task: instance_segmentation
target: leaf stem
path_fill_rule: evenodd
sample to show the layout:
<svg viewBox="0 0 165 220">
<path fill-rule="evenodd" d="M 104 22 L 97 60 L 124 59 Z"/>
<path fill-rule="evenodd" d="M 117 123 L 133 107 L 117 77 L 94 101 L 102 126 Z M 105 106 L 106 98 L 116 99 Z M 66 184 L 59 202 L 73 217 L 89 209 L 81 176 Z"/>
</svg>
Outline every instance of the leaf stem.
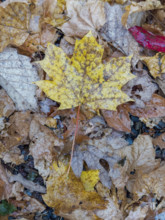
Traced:
<svg viewBox="0 0 165 220">
<path fill-rule="evenodd" d="M 68 177 L 69 173 L 71 166 L 73 155 L 75 143 L 76 137 L 78 131 L 79 119 L 80 111 L 80 107 L 81 105 L 78 106 L 78 107 L 76 119 L 76 126 L 73 140 L 72 145 L 71 152 L 71 156 L 68 169 L 67 171 L 67 175 Z"/>
</svg>

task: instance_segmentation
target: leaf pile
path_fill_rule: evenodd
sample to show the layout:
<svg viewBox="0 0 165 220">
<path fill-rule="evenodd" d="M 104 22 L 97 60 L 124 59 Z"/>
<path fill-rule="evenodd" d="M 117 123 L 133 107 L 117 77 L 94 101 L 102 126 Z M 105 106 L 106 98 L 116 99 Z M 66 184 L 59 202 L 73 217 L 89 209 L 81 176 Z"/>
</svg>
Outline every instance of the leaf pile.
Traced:
<svg viewBox="0 0 165 220">
<path fill-rule="evenodd" d="M 159 219 L 164 219 L 165 211 L 165 174 L 165 71 L 164 38 L 165 5 L 163 1 L 137 0 L 48 0 L 7 0 L 0 2 L 0 161 L 0 219 L 52 219 L 91 220 L 102 219 L 106 220 Z"/>
</svg>

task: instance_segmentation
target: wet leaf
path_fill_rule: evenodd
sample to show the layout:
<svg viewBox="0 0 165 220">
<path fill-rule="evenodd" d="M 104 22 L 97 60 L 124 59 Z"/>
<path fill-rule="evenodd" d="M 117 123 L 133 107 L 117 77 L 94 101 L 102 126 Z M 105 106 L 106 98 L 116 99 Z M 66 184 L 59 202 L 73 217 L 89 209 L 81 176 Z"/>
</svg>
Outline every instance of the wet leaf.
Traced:
<svg viewBox="0 0 165 220">
<path fill-rule="evenodd" d="M 98 110 L 99 108 L 106 109 L 116 110 L 116 107 L 120 104 L 131 100 L 128 96 L 121 91 L 121 87 L 127 82 L 133 78 L 134 78 L 134 75 L 130 74 L 130 63 L 131 57 L 125 57 L 116 59 L 112 59 L 110 63 L 104 64 L 101 63 L 101 59 L 103 54 L 103 50 L 101 46 L 97 43 L 95 39 L 90 32 L 81 40 L 76 42 L 74 53 L 71 59 L 68 58 L 61 49 L 51 44 L 49 44 L 46 56 L 44 60 L 40 62 L 41 66 L 48 74 L 53 80 L 51 81 L 48 80 L 35 82 L 51 99 L 52 99 L 61 103 L 59 110 L 60 109 L 66 109 L 75 107 L 81 105 L 85 105 L 89 108 Z"/>
</svg>

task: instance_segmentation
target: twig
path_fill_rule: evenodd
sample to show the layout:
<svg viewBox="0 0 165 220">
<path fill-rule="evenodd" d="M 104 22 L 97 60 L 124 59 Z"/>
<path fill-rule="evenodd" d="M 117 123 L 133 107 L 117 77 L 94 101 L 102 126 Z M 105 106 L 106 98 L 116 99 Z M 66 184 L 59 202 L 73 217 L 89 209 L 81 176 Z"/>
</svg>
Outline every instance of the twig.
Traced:
<svg viewBox="0 0 165 220">
<path fill-rule="evenodd" d="M 45 187 L 33 182 L 29 180 L 27 180 L 24 178 L 23 178 L 21 174 L 16 174 L 18 175 L 14 175 L 10 176 L 9 181 L 9 182 L 13 182 L 15 181 L 20 183 L 26 188 L 33 192 L 34 191 L 41 193 L 46 193 L 46 189 Z"/>
<path fill-rule="evenodd" d="M 76 121 L 76 125 L 73 141 L 72 143 L 71 156 L 68 169 L 67 171 L 67 175 L 68 177 L 69 173 L 71 166 L 73 155 L 75 143 L 77 133 L 78 129 L 79 116 L 80 112 L 80 104 L 78 107 Z"/>
</svg>

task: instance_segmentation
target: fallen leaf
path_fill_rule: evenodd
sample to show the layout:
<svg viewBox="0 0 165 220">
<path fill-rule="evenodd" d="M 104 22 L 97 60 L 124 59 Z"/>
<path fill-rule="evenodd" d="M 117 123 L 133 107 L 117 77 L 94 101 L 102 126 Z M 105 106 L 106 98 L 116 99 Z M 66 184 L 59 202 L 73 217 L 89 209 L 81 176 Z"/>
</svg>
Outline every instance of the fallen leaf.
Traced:
<svg viewBox="0 0 165 220">
<path fill-rule="evenodd" d="M 125 26 L 127 22 L 128 16 L 136 12 L 141 12 L 146 11 L 158 9 L 161 9 L 165 7 L 161 4 L 161 1 L 157 0 L 158 1 L 152 0 L 145 0 L 147 1 L 142 1 L 138 2 L 134 1 L 131 1 L 131 4 L 126 6 L 125 8 L 126 12 L 123 14 L 122 19 L 122 24 Z M 136 25 L 131 25 L 134 26 Z M 140 13 L 136 13 L 138 14 Z"/>
<path fill-rule="evenodd" d="M 81 176 L 81 182 L 82 182 L 84 187 L 87 192 L 91 192 L 94 191 L 94 187 L 97 183 L 99 180 L 99 171 L 97 170 L 91 170 L 87 171 L 82 171 Z"/>
<path fill-rule="evenodd" d="M 0 8 L 0 13 L 1 17 L 0 22 L 0 33 L 1 31 L 0 40 L 0 52 L 2 52 L 5 47 L 10 44 L 17 46 L 19 46 L 24 43 L 24 42 L 27 38 L 29 34 L 28 32 L 28 28 L 30 16 L 29 9 L 28 5 L 26 3 L 14 2 L 7 5 L 4 9 L 1 5 Z"/>
<path fill-rule="evenodd" d="M 56 29 L 51 26 L 52 25 L 46 24 L 42 24 L 41 31 L 38 33 L 36 33 L 29 35 L 25 42 L 18 48 L 20 52 L 21 53 L 25 55 L 30 55 L 34 53 L 35 52 L 40 51 L 44 52 L 47 46 L 47 43 L 50 42 L 54 43 L 58 38 L 60 36 L 57 33 Z"/>
<path fill-rule="evenodd" d="M 130 101 L 131 99 L 121 91 L 121 87 L 127 82 L 135 77 L 130 72 L 130 63 L 131 57 L 125 57 L 116 59 L 112 59 L 110 63 L 105 64 L 105 65 L 101 63 L 101 59 L 103 54 L 103 49 L 96 41 L 92 34 L 88 33 L 82 40 L 76 42 L 73 58 L 69 59 L 61 49 L 51 44 L 49 44 L 45 59 L 39 62 L 41 66 L 53 80 L 52 81 L 46 80 L 36 82 L 37 85 L 52 99 L 61 103 L 59 109 L 66 109 L 75 107 L 81 105 L 85 105 L 89 108 L 96 109 L 102 108 L 103 109 L 108 109 L 115 110 L 118 105 L 124 102 Z"/>
<path fill-rule="evenodd" d="M 137 106 L 138 105 L 132 103 L 128 103 L 122 104 L 117 107 L 117 111 L 101 110 L 102 114 L 106 121 L 109 126 L 117 130 L 127 132 L 131 132 L 131 121 L 129 116 L 131 116 L 129 114 L 136 116 L 142 119 L 142 118 L 145 119 L 157 117 L 161 117 L 165 116 L 165 100 L 163 97 L 156 94 L 153 94 L 151 100 L 147 102 L 144 102 L 144 108 L 141 108 Z"/>
<path fill-rule="evenodd" d="M 133 63 L 136 64 L 139 59 L 139 51 L 140 49 L 138 44 L 133 38 L 127 29 L 122 25 L 120 17 L 123 15 L 124 11 L 124 6 L 116 4 L 112 5 L 110 5 L 107 3 L 105 3 L 106 22 L 104 26 L 101 28 L 100 33 L 103 38 L 108 42 L 110 43 L 124 54 L 128 56 L 134 54 L 134 58 Z M 132 25 L 138 25 L 140 26 L 144 18 L 144 14 L 137 14 L 139 15 L 134 15 L 134 17 L 128 22 Z"/>
<path fill-rule="evenodd" d="M 92 31 L 92 34 L 96 37 L 97 37 L 99 29 L 103 26 L 105 22 L 104 3 L 100 0 L 91 0 L 83 1 L 85 0 L 80 1 L 72 0 L 66 0 L 67 15 L 70 19 L 67 23 L 63 24 L 61 28 L 61 29 L 67 37 L 68 36 L 76 38 L 76 37 L 81 38 L 85 35 L 90 31 Z"/>
<path fill-rule="evenodd" d="M 103 185 L 110 189 L 111 187 L 111 179 L 109 175 L 109 169 L 114 171 L 113 167 L 115 163 L 121 159 L 119 156 L 115 155 L 114 156 L 112 152 L 112 156 L 108 155 L 108 149 L 107 152 L 104 152 L 104 148 L 103 150 L 91 145 L 86 145 L 82 144 L 82 145 L 76 147 L 74 151 L 72 162 L 71 166 L 73 171 L 77 177 L 80 177 L 83 169 L 83 162 L 85 161 L 87 165 L 90 170 L 96 169 L 99 170 L 99 178 Z M 107 164 L 108 168 L 108 170 L 105 169 L 100 162 L 102 160 Z"/>
<path fill-rule="evenodd" d="M 0 188 L 0 200 L 5 199 L 9 199 L 12 189 L 12 183 L 11 185 L 7 176 L 7 174 L 5 170 L 1 164 L 0 165 L 0 185 L 1 183 Z"/>
<path fill-rule="evenodd" d="M 157 146 L 161 148 L 162 149 L 164 149 L 165 147 L 165 133 L 162 133 L 161 135 L 155 138 L 153 138 L 153 145 L 156 147 Z"/>
<path fill-rule="evenodd" d="M 66 22 L 66 17 L 61 9 L 59 9 L 61 6 L 61 1 L 54 1 L 56 7 L 54 9 L 54 13 L 48 13 L 48 4 L 50 9 L 51 6 L 49 1 L 24 1 L 20 2 L 12 1 L 8 1 L 7 4 L 1 4 L 0 10 L 2 25 L 1 23 L 0 32 L 2 33 L 0 39 L 0 51 L 2 51 L 6 46 L 11 45 L 17 46 L 22 53 L 29 55 L 37 51 L 44 51 L 48 42 L 53 42 L 58 38 L 58 34 L 56 34 L 56 29 L 52 26 L 58 26 Z M 47 10 L 47 12 L 44 11 Z"/>
<path fill-rule="evenodd" d="M 150 172 L 144 173 L 144 174 L 139 176 L 139 178 L 135 182 L 133 186 L 133 191 L 135 198 L 140 198 L 144 195 L 149 195 L 150 193 L 155 194 L 156 198 L 159 199 L 163 197 L 164 197 L 165 187 L 164 185 L 165 177 L 164 178 L 165 167 L 163 163 L 159 168 L 155 169 Z"/>
<path fill-rule="evenodd" d="M 80 209 L 85 212 L 94 210 L 99 209 L 105 209 L 106 207 L 107 202 L 100 197 L 96 192 L 86 192 L 82 183 L 74 174 L 71 169 L 67 178 L 67 170 L 68 166 L 67 166 L 61 162 L 59 162 L 58 166 L 56 162 L 53 163 L 52 171 L 46 183 L 47 187 L 47 192 L 46 194 L 42 196 L 46 204 L 51 207 L 55 208 L 55 213 L 60 215 L 62 216 L 69 213 L 70 214 L 76 210 Z"/>
<path fill-rule="evenodd" d="M 29 142 L 29 129 L 32 118 L 32 116 L 29 111 L 25 112 L 16 112 L 11 116 L 10 117 L 8 128 L 6 128 L 7 130 L 4 134 L 3 131 L 0 135 L 0 137 L 4 146 L 5 146 L 5 151 L 3 152 L 8 152 L 12 147 L 17 146 L 21 144 L 28 144 Z"/>
<path fill-rule="evenodd" d="M 122 90 L 130 97 L 133 99 L 134 99 L 136 108 L 145 108 L 145 102 L 147 102 L 151 100 L 152 99 L 152 95 L 158 90 L 158 87 L 155 82 L 154 84 L 153 81 L 148 75 L 147 72 L 144 72 L 144 74 L 139 74 L 139 76 L 136 72 L 137 77 L 128 82 L 127 84 L 123 86 Z"/>
<path fill-rule="evenodd" d="M 52 163 L 53 160 L 58 158 L 56 157 L 59 155 L 63 148 L 63 140 L 61 140 L 57 137 L 55 135 L 52 130 L 45 126 L 40 123 L 41 119 L 41 115 L 37 120 L 36 116 L 32 121 L 30 125 L 29 136 L 31 141 L 30 143 L 29 150 L 34 159 L 34 164 L 35 168 L 39 170 L 40 175 L 45 179 L 46 179 L 50 172 L 49 168 Z"/>
<path fill-rule="evenodd" d="M 127 104 L 122 104 L 117 107 L 117 111 L 103 110 L 101 110 L 101 112 L 105 120 L 109 126 L 119 131 L 130 132 L 131 132 L 131 123 L 129 115 L 129 105 Z"/>
<path fill-rule="evenodd" d="M 129 192 L 133 192 L 136 193 L 136 191 L 134 187 L 134 185 L 139 179 L 143 174 L 147 174 L 159 166 L 159 160 L 155 160 L 155 150 L 154 150 L 151 137 L 147 135 L 140 135 L 134 140 L 133 144 L 128 146 L 124 148 L 119 149 L 117 153 L 116 151 L 115 153 L 122 158 L 126 158 L 124 165 L 125 169 L 125 171 L 127 174 L 129 178 L 126 184 L 126 186 Z"/>
<path fill-rule="evenodd" d="M 35 81 L 39 78 L 38 77 L 36 68 L 32 66 L 30 62 L 30 58 L 18 54 L 16 49 L 12 48 L 7 48 L 1 53 L 0 54 L 0 68 L 1 66 L 0 75 L 0 84 L 6 91 L 15 104 L 17 110 L 31 110 L 36 111 L 38 108 L 37 101 L 35 97 L 36 88 L 37 87 L 31 83 Z"/>
<path fill-rule="evenodd" d="M 147 213 L 149 209 L 149 208 L 147 205 L 143 207 L 139 206 L 136 210 L 132 210 L 128 213 L 130 214 L 124 219 L 127 220 L 132 220 L 132 219 L 136 220 L 145 219 L 145 218 L 147 215 Z"/>
<path fill-rule="evenodd" d="M 68 19 L 68 18 L 64 13 L 64 12 L 66 9 L 66 4 L 65 0 L 47 0 L 43 2 L 44 14 L 44 22 L 49 24 L 53 26 L 54 27 L 60 26 L 65 23 Z"/>
<path fill-rule="evenodd" d="M 5 91 L 6 90 L 0 89 L 0 117 L 8 117 L 15 111 L 15 107 L 13 102 L 10 98 Z"/>
<path fill-rule="evenodd" d="M 96 215 L 102 219 L 108 220 L 112 220 L 116 219 L 117 220 L 123 220 L 123 215 L 119 207 L 119 204 L 115 203 L 112 199 L 113 198 L 109 198 L 108 200 L 108 204 L 106 209 L 104 210 L 100 210 L 96 211 Z"/>
<path fill-rule="evenodd" d="M 165 73 L 165 55 L 162 53 L 158 53 L 154 56 L 150 57 L 142 57 L 141 60 L 145 62 L 147 65 L 149 69 L 151 74 L 154 78 L 159 77 L 161 77 L 161 74 Z"/>
</svg>

